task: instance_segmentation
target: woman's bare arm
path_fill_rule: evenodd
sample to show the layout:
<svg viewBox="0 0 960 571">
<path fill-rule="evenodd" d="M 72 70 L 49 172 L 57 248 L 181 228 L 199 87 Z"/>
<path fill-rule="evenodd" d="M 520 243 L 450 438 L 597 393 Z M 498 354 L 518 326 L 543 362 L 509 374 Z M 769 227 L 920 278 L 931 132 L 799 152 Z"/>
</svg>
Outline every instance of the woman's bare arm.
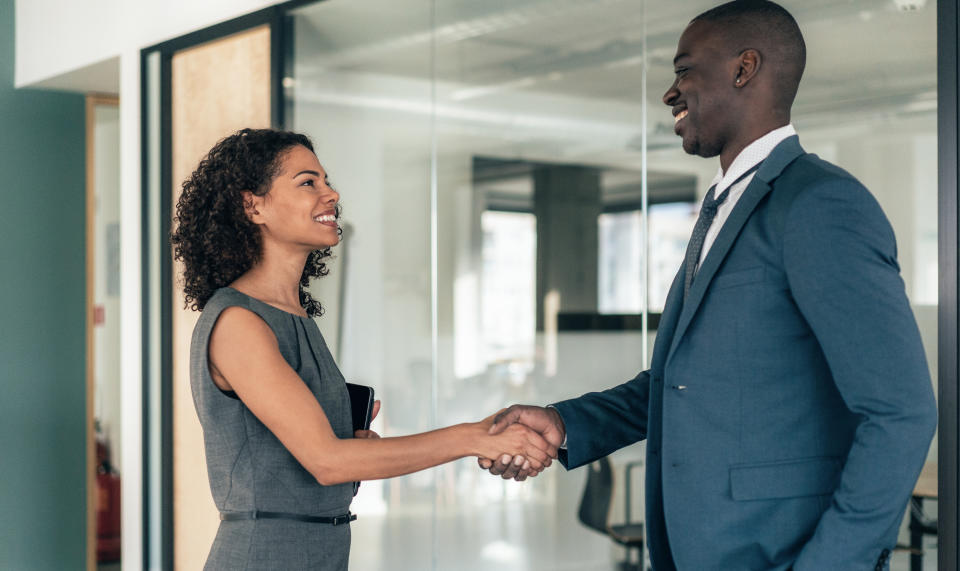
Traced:
<svg viewBox="0 0 960 571">
<path fill-rule="evenodd" d="M 221 314 L 211 334 L 209 349 L 210 372 L 221 389 L 234 391 L 255 416 L 268 427 L 297 459 L 321 484 L 328 485 L 351 481 L 377 479 L 403 475 L 468 456 L 495 458 L 505 454 L 525 456 L 535 470 L 540 470 L 556 456 L 557 450 L 536 433 L 519 424 L 513 425 L 501 434 L 491 436 L 487 433 L 493 417 L 477 423 L 466 423 L 410 436 L 382 438 L 340 439 L 335 435 L 323 410 L 307 386 L 282 357 L 275 335 L 267 324 L 256 314 L 240 307 L 229 307 Z"/>
</svg>

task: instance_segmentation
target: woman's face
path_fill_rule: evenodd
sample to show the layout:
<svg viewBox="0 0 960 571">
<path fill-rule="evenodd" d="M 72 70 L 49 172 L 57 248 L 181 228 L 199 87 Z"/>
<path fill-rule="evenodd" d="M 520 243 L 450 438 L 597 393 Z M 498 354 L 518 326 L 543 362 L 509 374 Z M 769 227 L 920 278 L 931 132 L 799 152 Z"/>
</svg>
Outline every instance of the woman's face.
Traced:
<svg viewBox="0 0 960 571">
<path fill-rule="evenodd" d="M 336 245 L 339 241 L 338 223 L 336 217 L 336 208 L 340 195 L 329 186 L 326 173 L 313 152 L 299 144 L 285 152 L 281 159 L 279 171 L 266 195 L 259 197 L 251 197 L 254 203 L 251 219 L 260 226 L 264 239 L 277 242 L 290 247 L 310 251 Z"/>
</svg>

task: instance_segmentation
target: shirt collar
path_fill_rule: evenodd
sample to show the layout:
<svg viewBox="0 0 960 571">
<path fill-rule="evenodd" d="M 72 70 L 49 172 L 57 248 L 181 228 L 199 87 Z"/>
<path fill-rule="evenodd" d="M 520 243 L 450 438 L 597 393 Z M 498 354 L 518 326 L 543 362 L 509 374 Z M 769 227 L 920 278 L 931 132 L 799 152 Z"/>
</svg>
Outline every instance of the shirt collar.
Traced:
<svg viewBox="0 0 960 571">
<path fill-rule="evenodd" d="M 752 142 L 740 152 L 731 164 L 726 173 L 720 167 L 710 186 L 717 185 L 714 195 L 718 195 L 744 173 L 767 158 L 774 148 L 785 139 L 798 133 L 792 124 L 788 124 L 782 127 L 773 130 Z"/>
</svg>

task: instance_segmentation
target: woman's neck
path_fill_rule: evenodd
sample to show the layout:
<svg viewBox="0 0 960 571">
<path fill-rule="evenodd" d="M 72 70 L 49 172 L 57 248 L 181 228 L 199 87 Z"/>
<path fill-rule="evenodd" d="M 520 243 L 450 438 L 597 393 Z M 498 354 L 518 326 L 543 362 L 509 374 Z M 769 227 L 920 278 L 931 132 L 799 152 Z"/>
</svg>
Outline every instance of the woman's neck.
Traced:
<svg viewBox="0 0 960 571">
<path fill-rule="evenodd" d="M 294 313 L 303 314 L 303 308 L 300 303 L 299 292 L 299 285 L 308 254 L 298 253 L 287 253 L 282 255 L 265 244 L 263 253 L 259 261 L 230 285 L 232 287 L 256 298 Z"/>
</svg>

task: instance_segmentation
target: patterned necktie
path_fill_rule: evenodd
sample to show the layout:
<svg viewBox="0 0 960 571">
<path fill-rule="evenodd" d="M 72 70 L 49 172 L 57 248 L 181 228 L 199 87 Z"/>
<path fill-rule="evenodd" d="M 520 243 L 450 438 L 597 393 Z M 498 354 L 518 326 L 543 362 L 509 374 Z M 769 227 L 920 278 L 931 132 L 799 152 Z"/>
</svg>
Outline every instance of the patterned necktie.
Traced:
<svg viewBox="0 0 960 571">
<path fill-rule="evenodd" d="M 687 297 L 695 274 L 698 267 L 701 253 L 706 235 L 717 213 L 719 206 L 726 200 L 730 189 L 729 185 L 718 197 L 714 198 L 716 185 L 712 185 L 708 191 L 702 206 L 687 248 L 685 260 L 684 299 Z"/>
<path fill-rule="evenodd" d="M 686 299 L 696 272 L 698 268 L 705 237 L 715 217 L 720 206 L 728 196 L 730 189 L 747 177 L 757 171 L 763 163 L 763 160 L 736 178 L 718 197 L 714 198 L 716 184 L 710 187 L 704 200 L 689 243 L 685 258 L 684 300 Z"/>
</svg>

